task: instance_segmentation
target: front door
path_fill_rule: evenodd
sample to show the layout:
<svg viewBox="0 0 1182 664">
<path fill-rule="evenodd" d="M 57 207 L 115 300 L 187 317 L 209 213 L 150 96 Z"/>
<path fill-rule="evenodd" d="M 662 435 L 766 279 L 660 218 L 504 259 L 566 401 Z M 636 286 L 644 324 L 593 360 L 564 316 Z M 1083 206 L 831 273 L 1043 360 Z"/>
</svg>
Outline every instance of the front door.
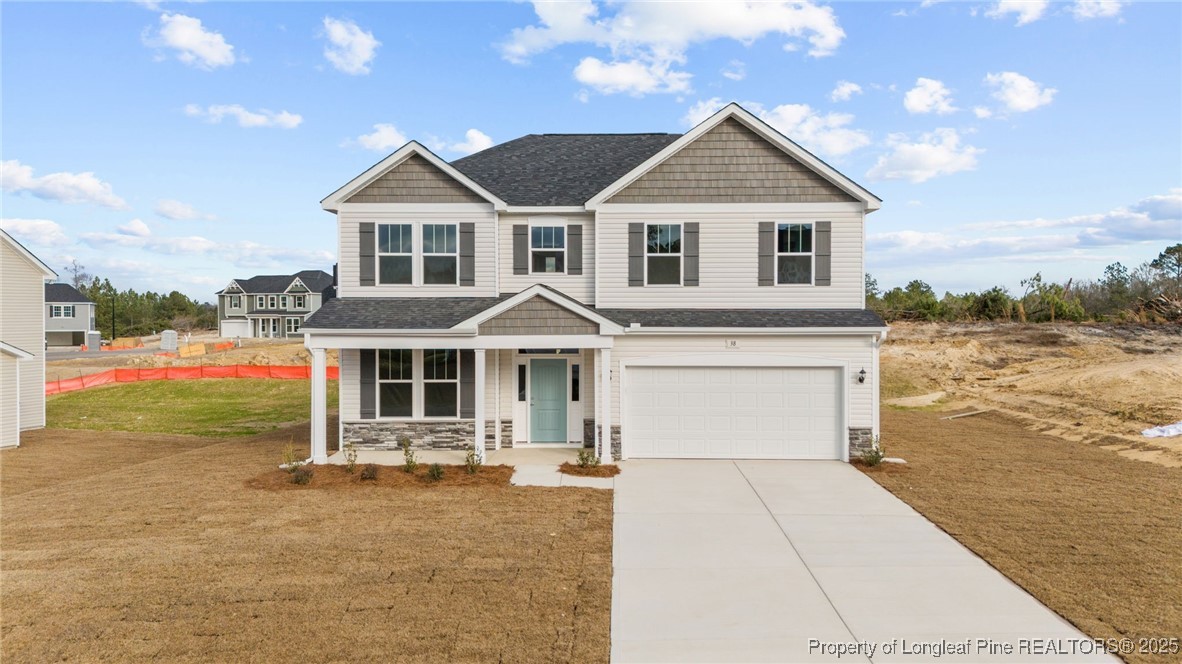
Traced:
<svg viewBox="0 0 1182 664">
<path fill-rule="evenodd" d="M 567 443 L 567 361 L 563 359 L 531 359 L 530 367 L 530 443 Z"/>
</svg>

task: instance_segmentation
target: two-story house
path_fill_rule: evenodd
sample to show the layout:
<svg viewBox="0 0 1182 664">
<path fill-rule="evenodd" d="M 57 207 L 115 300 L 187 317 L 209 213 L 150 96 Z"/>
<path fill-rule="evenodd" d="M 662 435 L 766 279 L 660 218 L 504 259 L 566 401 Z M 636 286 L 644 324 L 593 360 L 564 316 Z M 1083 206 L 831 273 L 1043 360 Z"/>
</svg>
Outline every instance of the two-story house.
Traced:
<svg viewBox="0 0 1182 664">
<path fill-rule="evenodd" d="M 317 310 L 323 302 L 335 296 L 334 277 L 321 270 L 305 270 L 292 275 L 260 275 L 247 279 L 234 279 L 222 290 L 217 292 L 218 300 L 219 336 L 225 338 L 282 338 L 302 336 L 301 329 L 306 317 Z"/>
<path fill-rule="evenodd" d="M 528 135 L 447 164 L 417 142 L 409 143 L 323 200 L 322 207 L 337 216 L 340 262 L 338 295 L 307 320 L 302 331 L 313 358 L 312 461 L 326 462 L 324 351 L 340 349 L 340 439 L 362 448 L 395 448 L 403 435 L 417 447 L 485 450 L 509 446 L 594 445 L 600 457 L 845 459 L 870 445 L 878 429 L 879 346 L 888 328 L 864 303 L 864 221 L 882 201 L 736 104 L 731 104 L 685 134 Z"/>
<path fill-rule="evenodd" d="M 21 431 L 45 426 L 45 319 L 43 314 L 46 281 L 58 277 L 54 271 L 6 232 L 0 229 L 0 447 L 19 446 Z"/>
<path fill-rule="evenodd" d="M 44 294 L 45 306 L 44 316 L 45 324 L 45 345 L 50 346 L 79 346 L 86 343 L 88 333 L 95 331 L 95 303 L 70 284 L 58 283 L 45 284 Z"/>
</svg>

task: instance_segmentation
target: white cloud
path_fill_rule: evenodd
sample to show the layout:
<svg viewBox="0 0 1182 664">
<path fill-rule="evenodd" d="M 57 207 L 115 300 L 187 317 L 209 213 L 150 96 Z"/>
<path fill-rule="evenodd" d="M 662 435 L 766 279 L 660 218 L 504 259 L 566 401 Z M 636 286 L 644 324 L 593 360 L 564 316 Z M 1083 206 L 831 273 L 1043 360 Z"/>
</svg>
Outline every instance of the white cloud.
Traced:
<svg viewBox="0 0 1182 664">
<path fill-rule="evenodd" d="M 746 76 L 746 72 L 745 63 L 736 59 L 731 61 L 721 72 L 725 78 L 736 81 L 742 81 Z"/>
<path fill-rule="evenodd" d="M 1051 103 L 1054 96 L 1057 92 L 1055 88 L 1044 87 L 1032 80 L 1015 72 L 1002 72 L 997 74 L 991 73 L 985 77 L 985 83 L 994 90 L 992 96 L 1003 104 L 1007 110 L 1014 112 L 1026 112 Z"/>
<path fill-rule="evenodd" d="M 795 142 L 814 152 L 831 157 L 839 157 L 870 144 L 869 135 L 864 131 L 848 127 L 854 120 L 854 115 L 842 113 L 821 113 L 804 104 L 787 104 L 768 109 L 758 102 L 742 102 L 744 107 Z M 683 118 L 687 125 L 696 125 L 715 113 L 727 104 L 719 98 L 713 98 L 706 100 L 701 100 L 692 105 Z"/>
<path fill-rule="evenodd" d="M 842 80 L 838 82 L 829 96 L 831 101 L 837 102 L 850 100 L 854 94 L 862 94 L 863 90 L 861 86 L 852 82 Z"/>
<path fill-rule="evenodd" d="M 465 134 L 465 140 L 448 146 L 448 150 L 466 155 L 492 147 L 494 143 L 490 137 L 477 129 L 473 128 L 468 130 Z"/>
<path fill-rule="evenodd" d="M 392 124 L 383 123 L 373 125 L 374 131 L 368 134 L 359 135 L 356 139 L 346 141 L 341 145 L 346 146 L 356 144 L 367 149 L 382 152 L 389 152 L 400 147 L 408 142 L 407 137 Z"/>
<path fill-rule="evenodd" d="M 190 116 L 203 118 L 211 123 L 220 123 L 224 118 L 229 117 L 236 119 L 239 126 L 248 128 L 263 127 L 273 127 L 287 129 L 294 129 L 302 123 L 302 116 L 286 111 L 275 112 L 265 109 L 252 112 L 238 104 L 224 105 L 211 105 L 204 109 L 197 104 L 190 104 L 185 107 L 185 113 Z"/>
<path fill-rule="evenodd" d="M 987 119 L 992 117 L 993 113 L 990 109 L 982 106 L 977 106 L 973 108 L 974 115 L 979 119 Z"/>
<path fill-rule="evenodd" d="M 303 263 L 331 263 L 334 254 L 320 250 L 304 250 L 272 246 L 250 241 L 220 242 L 200 236 L 165 237 L 149 234 L 128 233 L 126 227 L 120 227 L 119 232 L 90 232 L 81 234 L 81 240 L 86 244 L 96 248 L 117 247 L 138 249 L 151 253 L 167 256 L 203 256 L 243 266 L 272 266 L 296 262 Z"/>
<path fill-rule="evenodd" d="M 120 210 L 129 209 L 128 203 L 114 193 L 110 184 L 99 179 L 91 172 L 76 173 L 66 172 L 51 173 L 43 176 L 34 176 L 32 167 L 23 164 L 18 160 L 8 160 L 0 164 L 0 186 L 5 192 L 14 193 L 26 192 L 38 198 L 70 204 L 93 204 Z"/>
<path fill-rule="evenodd" d="M 151 231 L 147 225 L 141 220 L 136 218 L 123 225 L 118 226 L 117 230 L 120 234 L 137 237 L 146 237 L 151 235 Z"/>
<path fill-rule="evenodd" d="M 1085 20 L 1099 18 L 1111 18 L 1117 16 L 1125 3 L 1119 0 L 1077 0 L 1069 11 L 1079 20 Z"/>
<path fill-rule="evenodd" d="M 215 215 L 203 213 L 197 210 L 191 205 L 176 200 L 168 199 L 162 199 L 157 202 L 154 210 L 157 215 L 172 220 L 212 220 L 217 219 Z"/>
<path fill-rule="evenodd" d="M 891 134 L 885 143 L 891 151 L 879 157 L 876 163 L 867 173 L 867 177 L 873 180 L 905 180 L 915 183 L 921 183 L 935 177 L 975 169 L 978 155 L 984 151 L 969 145 L 962 145 L 960 137 L 955 129 L 941 128 L 921 136 L 918 141 L 910 141 L 906 134 Z"/>
<path fill-rule="evenodd" d="M 381 44 L 371 32 L 364 30 L 351 20 L 324 17 L 323 24 L 327 41 L 324 51 L 324 56 L 337 70 L 350 75 L 370 74 L 370 67 L 376 55 L 376 50 Z"/>
<path fill-rule="evenodd" d="M 538 24 L 514 29 L 501 49 L 504 58 L 520 65 L 535 55 L 564 44 L 585 43 L 610 50 L 610 62 L 596 57 L 583 57 L 576 70 L 576 79 L 604 94 L 680 93 L 689 90 L 692 74 L 678 68 L 686 64 L 686 52 L 691 45 L 721 39 L 731 39 L 747 44 L 774 33 L 786 37 L 785 50 L 795 50 L 798 39 L 809 42 L 809 54 L 815 57 L 833 54 L 845 36 L 831 7 L 815 5 L 809 0 L 741 3 L 719 0 L 689 3 L 662 3 L 631 0 L 599 6 L 591 0 L 551 2 L 534 1 Z M 601 6 L 615 9 L 611 16 L 600 16 Z"/>
<path fill-rule="evenodd" d="M 228 43 L 220 33 L 205 29 L 200 20 L 186 15 L 165 12 L 160 15 L 160 25 L 157 31 L 145 30 L 143 40 L 146 45 L 159 48 L 169 48 L 175 50 L 177 59 L 186 64 L 207 70 L 234 65 L 236 58 L 233 46 Z"/>
<path fill-rule="evenodd" d="M 43 219 L 30 219 L 9 218 L 0 220 L 0 228 L 24 243 L 45 247 L 70 245 L 72 241 L 65 233 L 61 226 L 54 221 Z"/>
<path fill-rule="evenodd" d="M 1001 0 L 986 11 L 986 15 L 992 18 L 1003 19 L 1012 14 L 1017 16 L 1016 25 L 1020 26 L 1028 24 L 1042 18 L 1049 5 L 1049 0 Z"/>
<path fill-rule="evenodd" d="M 941 115 L 951 114 L 958 110 L 953 104 L 951 92 L 941 81 L 924 77 L 920 77 L 913 88 L 904 95 L 904 106 L 909 113 L 920 114 L 935 113 Z"/>
</svg>

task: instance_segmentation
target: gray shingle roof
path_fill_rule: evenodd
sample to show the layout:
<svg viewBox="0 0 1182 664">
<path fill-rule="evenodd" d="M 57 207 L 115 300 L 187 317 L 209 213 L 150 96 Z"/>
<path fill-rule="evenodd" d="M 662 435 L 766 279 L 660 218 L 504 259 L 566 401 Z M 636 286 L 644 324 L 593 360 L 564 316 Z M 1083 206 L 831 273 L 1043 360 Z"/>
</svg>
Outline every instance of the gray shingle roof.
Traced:
<svg viewBox="0 0 1182 664">
<path fill-rule="evenodd" d="M 519 206 L 566 206 L 581 205 L 634 168 L 679 138 L 678 134 L 532 134 L 500 144 L 452 162 L 453 166 L 510 205 Z"/>
<path fill-rule="evenodd" d="M 297 277 L 308 287 L 309 291 L 320 293 L 332 286 L 333 280 L 331 275 L 321 270 L 306 270 L 290 275 L 260 275 L 246 279 L 237 279 L 233 280 L 248 294 L 260 294 L 283 293 Z"/>
<path fill-rule="evenodd" d="M 432 330 L 447 329 L 513 296 L 503 293 L 500 297 L 422 298 L 351 298 L 330 300 L 304 322 L 303 329 L 352 330 L 408 329 Z M 858 309 L 595 309 L 598 313 L 625 326 L 635 322 L 644 327 L 728 327 L 745 328 L 814 327 L 884 327 L 884 321 L 873 311 Z"/>
<path fill-rule="evenodd" d="M 49 283 L 45 285 L 45 302 L 50 303 L 94 303 L 70 284 L 56 283 Z"/>
</svg>

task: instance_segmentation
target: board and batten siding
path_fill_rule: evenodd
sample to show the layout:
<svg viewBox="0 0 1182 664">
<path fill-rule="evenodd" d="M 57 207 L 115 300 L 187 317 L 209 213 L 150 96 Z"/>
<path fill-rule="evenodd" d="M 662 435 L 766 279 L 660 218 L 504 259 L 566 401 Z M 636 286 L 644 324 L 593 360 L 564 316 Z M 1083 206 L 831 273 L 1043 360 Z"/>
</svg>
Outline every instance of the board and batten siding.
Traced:
<svg viewBox="0 0 1182 664">
<path fill-rule="evenodd" d="M 413 297 L 418 296 L 441 297 L 486 297 L 496 295 L 496 233 L 495 214 L 490 204 L 463 210 L 441 209 L 433 210 L 428 206 L 406 206 L 390 205 L 375 209 L 357 210 L 343 209 L 337 214 L 339 239 L 338 297 Z M 359 225 L 366 222 L 378 224 L 460 224 L 470 222 L 475 224 L 475 286 L 441 285 L 386 285 L 360 286 Z"/>
<path fill-rule="evenodd" d="M 21 360 L 19 375 L 20 405 L 19 425 L 22 430 L 45 427 L 45 384 L 44 350 L 45 342 L 44 283 L 43 272 L 5 242 L 0 242 L 0 340 L 33 354 L 33 358 Z"/>
<path fill-rule="evenodd" d="M 595 223 L 593 215 L 587 214 L 550 216 L 542 215 L 532 217 L 535 225 L 546 225 L 549 219 L 556 223 L 560 221 L 568 225 L 582 225 L 582 275 L 558 274 L 514 274 L 513 229 L 515 225 L 530 225 L 531 215 L 501 214 L 499 218 L 499 265 L 500 292 L 517 293 L 536 284 L 543 284 L 556 289 L 570 297 L 587 304 L 593 304 L 595 271 Z"/>
<path fill-rule="evenodd" d="M 604 205 L 597 213 L 599 283 L 596 306 L 604 308 L 637 308 L 650 307 L 673 308 L 864 308 L 863 213 L 858 211 L 818 212 L 805 205 L 785 205 L 782 210 L 729 212 L 718 208 L 687 212 L 667 211 L 638 211 L 639 206 L 630 206 L 625 210 Z M 759 286 L 759 223 L 767 221 L 791 223 L 831 221 L 831 286 L 793 285 Z M 629 286 L 628 247 L 628 223 L 680 223 L 696 221 L 699 225 L 699 286 Z"/>
<path fill-rule="evenodd" d="M 413 154 L 400 163 L 362 188 L 347 199 L 346 203 L 483 203 L 485 200 L 419 155 Z"/>
<path fill-rule="evenodd" d="M 746 336 L 728 337 L 724 335 L 667 336 L 663 335 L 627 335 L 617 338 L 612 354 L 612 386 L 611 403 L 613 424 L 620 424 L 620 363 L 647 358 L 676 356 L 715 355 L 720 362 L 725 358 L 784 356 L 838 360 L 848 363 L 849 427 L 875 427 L 873 402 L 875 381 L 868 379 L 863 385 L 856 382 L 856 374 L 864 367 L 868 373 L 876 371 L 873 335 L 865 334 L 846 336 Z M 736 340 L 739 348 L 727 349 L 725 345 L 728 338 Z M 685 366 L 694 366 L 692 361 Z"/>
</svg>

